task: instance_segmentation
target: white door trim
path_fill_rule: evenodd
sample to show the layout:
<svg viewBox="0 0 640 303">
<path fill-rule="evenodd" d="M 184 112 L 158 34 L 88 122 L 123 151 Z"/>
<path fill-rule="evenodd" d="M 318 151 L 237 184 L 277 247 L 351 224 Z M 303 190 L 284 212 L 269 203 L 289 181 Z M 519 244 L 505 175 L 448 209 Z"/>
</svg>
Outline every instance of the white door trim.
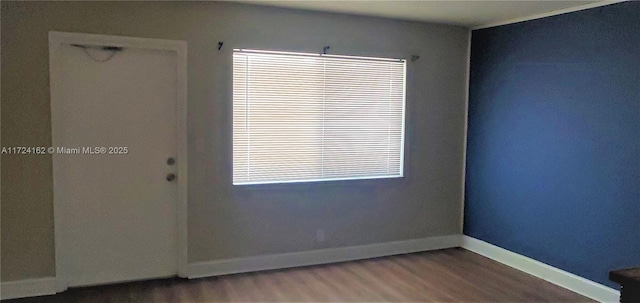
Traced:
<svg viewBox="0 0 640 303">
<path fill-rule="evenodd" d="M 187 230 L 188 180 L 187 167 L 188 163 L 187 152 L 187 45 L 185 41 L 142 38 L 78 33 L 59 32 L 51 31 L 49 35 L 49 53 L 52 143 L 53 148 L 61 141 L 63 125 L 61 119 L 63 115 L 61 104 L 62 99 L 60 89 L 61 85 L 59 76 L 61 69 L 61 44 L 105 45 L 144 49 L 171 51 L 176 53 L 177 63 L 177 81 L 176 85 L 177 97 L 177 163 L 176 161 L 178 175 L 177 182 L 177 236 L 178 246 L 177 275 L 181 277 L 187 277 L 188 252 L 187 247 Z M 57 157 L 54 153 L 52 157 L 53 171 L 53 193 L 54 215 L 55 245 L 55 261 L 57 265 L 62 264 L 61 255 L 62 248 L 60 238 L 63 234 L 60 219 L 62 212 L 60 207 L 65 195 L 64 190 L 56 180 L 56 176 L 61 174 L 63 165 L 63 157 Z M 60 266 L 56 266 L 57 291 L 64 291 L 67 287 L 66 273 Z"/>
</svg>

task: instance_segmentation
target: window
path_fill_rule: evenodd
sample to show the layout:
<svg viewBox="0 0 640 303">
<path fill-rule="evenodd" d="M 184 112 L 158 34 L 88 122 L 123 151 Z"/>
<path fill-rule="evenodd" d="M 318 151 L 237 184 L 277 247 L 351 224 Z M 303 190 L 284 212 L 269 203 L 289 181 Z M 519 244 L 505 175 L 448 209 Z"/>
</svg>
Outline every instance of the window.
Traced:
<svg viewBox="0 0 640 303">
<path fill-rule="evenodd" d="M 391 178 L 403 176 L 403 155 L 406 64 L 405 60 L 246 50 L 234 50 L 233 59 L 233 185 L 247 184 L 278 183 L 357 179 Z"/>
</svg>

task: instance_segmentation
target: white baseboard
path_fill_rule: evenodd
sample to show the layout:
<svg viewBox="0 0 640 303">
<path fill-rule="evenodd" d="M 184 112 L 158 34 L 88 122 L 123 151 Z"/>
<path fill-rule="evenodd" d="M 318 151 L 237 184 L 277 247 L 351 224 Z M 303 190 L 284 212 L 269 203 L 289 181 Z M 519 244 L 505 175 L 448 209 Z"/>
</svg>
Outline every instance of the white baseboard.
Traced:
<svg viewBox="0 0 640 303">
<path fill-rule="evenodd" d="M 21 298 L 55 294 L 57 289 L 56 278 L 54 277 L 47 277 L 45 278 L 27 279 L 23 280 L 2 282 L 0 284 L 0 299 L 4 300 L 9 299 Z"/>
<path fill-rule="evenodd" d="M 619 302 L 620 292 L 616 290 L 505 249 L 471 237 L 459 235 L 450 235 L 375 244 L 323 249 L 309 251 L 277 254 L 203 262 L 192 263 L 187 266 L 188 278 L 196 278 L 229 274 L 332 263 L 425 251 L 457 247 L 461 247 L 532 275 L 560 286 L 600 302 Z M 42 278 L 3 282 L 0 283 L 1 295 L 2 300 L 55 294 L 67 288 L 58 285 L 55 277 Z"/>
<path fill-rule="evenodd" d="M 323 249 L 299 252 L 287 253 L 241 258 L 225 259 L 221 260 L 192 263 L 187 266 L 188 278 L 196 278 L 229 274 L 296 267 L 323 264 L 371 258 L 416 252 L 449 248 L 461 246 L 461 235 L 442 236 L 407 240 L 375 244 Z"/>
<path fill-rule="evenodd" d="M 601 302 L 619 302 L 620 293 L 619 291 L 595 282 L 535 260 L 488 243 L 468 236 L 462 236 L 462 243 L 461 247 L 499 262 L 527 273 L 570 290 L 582 295 Z"/>
</svg>

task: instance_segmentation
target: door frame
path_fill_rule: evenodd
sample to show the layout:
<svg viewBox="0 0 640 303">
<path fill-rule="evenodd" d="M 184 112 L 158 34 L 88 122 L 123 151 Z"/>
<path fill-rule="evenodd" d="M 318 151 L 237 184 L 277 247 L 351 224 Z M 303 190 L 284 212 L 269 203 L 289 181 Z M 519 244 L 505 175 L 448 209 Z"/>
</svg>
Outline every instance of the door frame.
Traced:
<svg viewBox="0 0 640 303">
<path fill-rule="evenodd" d="M 187 45 L 186 41 L 143 38 L 92 34 L 49 31 L 49 59 L 52 147 L 60 146 L 63 128 L 63 118 L 60 72 L 62 67 L 61 54 L 61 46 L 71 44 L 94 45 L 105 45 L 129 48 L 169 51 L 176 53 L 177 73 L 176 93 L 177 131 L 177 159 L 176 163 L 178 176 L 177 180 L 177 199 L 176 203 L 177 217 L 177 275 L 181 277 L 187 277 L 188 252 L 187 247 L 187 207 L 188 203 L 187 144 Z M 68 286 L 68 274 L 64 270 L 62 254 L 63 249 L 61 240 L 64 236 L 62 221 L 62 202 L 65 198 L 65 189 L 56 181 L 63 171 L 64 163 L 64 157 L 52 154 L 53 176 L 53 194 L 56 283 L 58 292 L 66 290 Z"/>
</svg>

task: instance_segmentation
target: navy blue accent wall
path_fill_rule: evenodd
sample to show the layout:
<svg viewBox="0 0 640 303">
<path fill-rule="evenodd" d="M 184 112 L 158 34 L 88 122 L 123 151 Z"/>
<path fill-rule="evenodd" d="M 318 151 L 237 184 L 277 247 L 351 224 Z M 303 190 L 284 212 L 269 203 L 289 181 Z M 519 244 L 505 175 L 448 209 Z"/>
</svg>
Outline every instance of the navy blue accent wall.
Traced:
<svg viewBox="0 0 640 303">
<path fill-rule="evenodd" d="M 640 265 L 640 2 L 626 2 L 612 5 L 520 23 L 472 31 L 472 40 L 464 234 L 471 236 L 611 287 L 617 286 L 606 278 L 609 270 Z"/>
</svg>

